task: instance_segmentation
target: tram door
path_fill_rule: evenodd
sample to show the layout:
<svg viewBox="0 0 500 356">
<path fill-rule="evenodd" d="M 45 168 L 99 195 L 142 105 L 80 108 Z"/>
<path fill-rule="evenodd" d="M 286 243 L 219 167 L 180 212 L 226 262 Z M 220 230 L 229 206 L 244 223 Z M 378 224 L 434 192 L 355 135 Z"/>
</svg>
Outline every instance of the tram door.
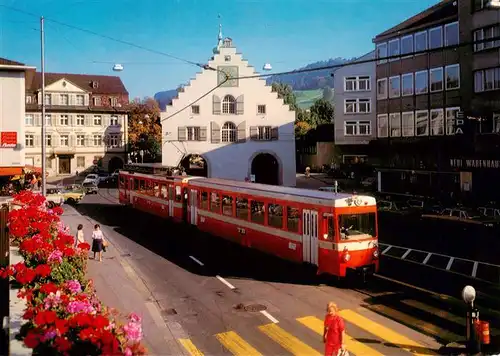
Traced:
<svg viewBox="0 0 500 356">
<path fill-rule="evenodd" d="M 193 225 L 197 225 L 197 206 L 198 202 L 197 190 L 190 190 L 190 199 L 189 203 L 190 207 L 190 214 L 191 224 Z"/>
<path fill-rule="evenodd" d="M 173 217 L 174 215 L 174 190 L 173 185 L 168 185 L 168 203 L 169 217 Z"/>
<path fill-rule="evenodd" d="M 128 195 L 127 198 L 131 199 L 130 200 L 130 204 L 133 204 L 133 194 L 130 194 L 130 191 L 134 191 L 136 190 L 134 184 L 134 179 L 130 177 L 128 187 L 126 187 L 126 191 Z"/>
<path fill-rule="evenodd" d="M 318 265 L 318 212 L 313 210 L 308 210 L 304 209 L 303 212 L 303 261 L 314 265 Z"/>
</svg>

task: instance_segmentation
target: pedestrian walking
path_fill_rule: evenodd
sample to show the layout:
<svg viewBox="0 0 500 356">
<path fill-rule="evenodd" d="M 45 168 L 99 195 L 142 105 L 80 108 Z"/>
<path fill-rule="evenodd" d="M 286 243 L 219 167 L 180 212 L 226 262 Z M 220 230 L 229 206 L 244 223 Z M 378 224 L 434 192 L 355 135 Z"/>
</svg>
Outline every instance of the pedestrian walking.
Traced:
<svg viewBox="0 0 500 356">
<path fill-rule="evenodd" d="M 80 244 L 85 242 L 83 229 L 83 225 L 81 224 L 79 224 L 77 228 L 77 232 L 75 238 L 75 247 L 77 247 L 79 243 Z"/>
<path fill-rule="evenodd" d="M 345 335 L 345 327 L 343 319 L 338 315 L 338 309 L 337 305 L 333 302 L 329 302 L 327 306 L 327 314 L 325 318 L 324 324 L 324 328 L 323 341 L 325 344 L 325 356 L 348 356 L 347 350 L 346 350 L 344 345 Z"/>
<path fill-rule="evenodd" d="M 99 258 L 99 262 L 102 262 L 102 252 L 104 248 L 104 237 L 99 224 L 94 225 L 94 230 L 92 234 L 92 239 L 93 241 L 92 246 L 92 250 L 94 253 L 94 261 L 96 258 L 96 254 L 97 252 Z"/>
</svg>

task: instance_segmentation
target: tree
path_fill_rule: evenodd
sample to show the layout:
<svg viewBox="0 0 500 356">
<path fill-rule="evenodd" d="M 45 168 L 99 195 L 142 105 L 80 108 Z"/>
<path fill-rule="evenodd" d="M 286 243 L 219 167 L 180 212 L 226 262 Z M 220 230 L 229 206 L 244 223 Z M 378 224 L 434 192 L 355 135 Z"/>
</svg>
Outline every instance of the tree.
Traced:
<svg viewBox="0 0 500 356">
<path fill-rule="evenodd" d="M 306 135 L 307 133 L 311 128 L 311 127 L 307 122 L 303 121 L 297 121 L 295 124 L 294 129 L 295 127 L 295 137 L 300 137 Z"/>
<path fill-rule="evenodd" d="M 162 133 L 160 118 L 160 110 L 156 101 L 152 98 L 147 98 L 141 101 L 137 99 L 130 104 L 128 124 L 128 129 L 129 149 L 132 151 L 144 150 L 150 157 L 155 158 L 161 151 L 161 145 L 162 141 L 161 137 Z"/>
<path fill-rule="evenodd" d="M 278 97 L 282 99 L 284 99 L 284 103 L 290 106 L 290 109 L 296 111 L 299 109 L 296 102 L 296 97 L 291 86 L 287 84 L 281 83 L 272 83 L 272 91 L 278 93 Z"/>
<path fill-rule="evenodd" d="M 311 123 L 314 128 L 319 125 L 324 124 L 332 123 L 334 118 L 334 108 L 332 104 L 328 101 L 324 99 L 318 99 L 313 105 L 310 109 L 311 115 Z"/>
<path fill-rule="evenodd" d="M 334 92 L 333 89 L 327 86 L 323 88 L 323 99 L 331 103 L 333 103 L 334 96 Z"/>
</svg>

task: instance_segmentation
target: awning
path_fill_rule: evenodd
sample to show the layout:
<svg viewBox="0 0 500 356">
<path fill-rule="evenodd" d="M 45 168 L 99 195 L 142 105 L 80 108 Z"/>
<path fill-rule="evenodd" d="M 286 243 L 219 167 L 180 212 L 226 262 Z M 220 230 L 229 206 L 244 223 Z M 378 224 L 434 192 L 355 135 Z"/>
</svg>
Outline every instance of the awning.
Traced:
<svg viewBox="0 0 500 356">
<path fill-rule="evenodd" d="M 9 176 L 22 175 L 23 173 L 23 167 L 0 167 L 0 176 Z"/>
</svg>

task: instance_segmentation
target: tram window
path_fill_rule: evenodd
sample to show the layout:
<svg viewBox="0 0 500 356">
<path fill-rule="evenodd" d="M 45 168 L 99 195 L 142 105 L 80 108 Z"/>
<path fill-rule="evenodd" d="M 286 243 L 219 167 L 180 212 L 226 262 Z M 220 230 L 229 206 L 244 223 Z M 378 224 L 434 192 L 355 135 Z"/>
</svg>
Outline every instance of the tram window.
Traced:
<svg viewBox="0 0 500 356">
<path fill-rule="evenodd" d="M 335 234 L 334 220 L 332 216 L 328 216 L 327 219 L 327 229 L 328 239 L 330 240 L 334 240 Z"/>
<path fill-rule="evenodd" d="M 222 199 L 222 210 L 223 214 L 229 216 L 233 216 L 233 198 L 230 196 L 223 196 Z"/>
<path fill-rule="evenodd" d="M 265 207 L 263 202 L 255 201 L 251 201 L 251 221 L 256 222 L 254 223 L 264 224 L 265 218 Z"/>
<path fill-rule="evenodd" d="M 288 207 L 287 208 L 287 230 L 291 232 L 298 232 L 299 228 L 300 212 L 298 208 Z"/>
<path fill-rule="evenodd" d="M 207 210 L 209 209 L 208 196 L 208 192 L 204 191 L 201 193 L 201 197 L 200 208 L 203 209 Z"/>
<path fill-rule="evenodd" d="M 177 202 L 181 202 L 182 200 L 182 196 L 181 187 L 179 186 L 175 186 L 175 201 Z"/>
<path fill-rule="evenodd" d="M 122 187 L 123 189 L 124 185 L 124 178 L 123 176 L 119 176 L 119 183 L 120 187 Z"/>
<path fill-rule="evenodd" d="M 168 187 L 168 196 L 169 200 L 173 200 L 174 192 L 173 187 L 174 186 L 170 185 Z"/>
<path fill-rule="evenodd" d="M 161 198 L 166 199 L 168 198 L 168 193 L 167 186 L 165 185 L 161 185 Z"/>
<path fill-rule="evenodd" d="M 241 219 L 246 220 L 248 220 L 249 215 L 248 208 L 248 200 L 245 198 L 236 198 L 236 216 Z"/>
<path fill-rule="evenodd" d="M 139 185 L 139 190 L 141 193 L 145 193 L 146 188 L 145 187 L 145 182 L 144 180 L 140 180 Z"/>
<path fill-rule="evenodd" d="M 281 205 L 277 204 L 268 204 L 268 225 L 279 229 L 283 228 L 283 208 Z"/>
<path fill-rule="evenodd" d="M 137 191 L 139 190 L 139 181 L 138 179 L 134 179 L 134 190 Z"/>
<path fill-rule="evenodd" d="M 156 182 L 154 182 L 154 186 L 153 190 L 154 194 L 155 197 L 159 197 L 160 195 L 160 185 Z"/>
<path fill-rule="evenodd" d="M 220 199 L 219 195 L 215 192 L 212 192 L 211 195 L 211 199 L 210 210 L 213 212 L 220 213 Z"/>
</svg>

